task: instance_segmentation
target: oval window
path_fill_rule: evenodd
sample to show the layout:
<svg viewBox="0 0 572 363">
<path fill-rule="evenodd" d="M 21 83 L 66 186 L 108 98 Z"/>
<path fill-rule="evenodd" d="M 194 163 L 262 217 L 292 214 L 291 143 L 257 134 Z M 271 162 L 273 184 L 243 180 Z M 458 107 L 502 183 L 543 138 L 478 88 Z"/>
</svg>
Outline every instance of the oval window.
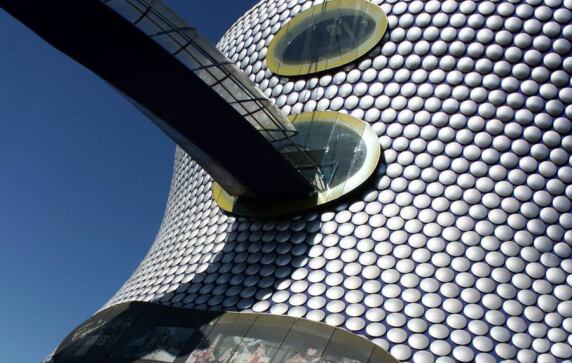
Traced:
<svg viewBox="0 0 572 363">
<path fill-rule="evenodd" d="M 381 148 L 377 135 L 368 124 L 348 114 L 330 111 L 303 112 L 289 117 L 297 132 L 282 147 L 278 144 L 277 149 L 304 177 L 317 191 L 306 199 L 286 200 L 253 200 L 231 196 L 215 182 L 213 186 L 213 196 L 220 209 L 241 216 L 261 218 L 274 218 L 296 213 L 335 201 L 359 188 L 373 175 L 381 158 Z"/>
<path fill-rule="evenodd" d="M 352 62 L 369 52 L 382 38 L 387 28 L 387 17 L 381 8 L 365 0 L 333 0 L 312 7 L 300 13 L 279 30 L 272 40 L 267 50 L 267 63 L 270 70 L 277 74 L 287 76 L 305 75 L 319 72 L 337 67 Z"/>
</svg>

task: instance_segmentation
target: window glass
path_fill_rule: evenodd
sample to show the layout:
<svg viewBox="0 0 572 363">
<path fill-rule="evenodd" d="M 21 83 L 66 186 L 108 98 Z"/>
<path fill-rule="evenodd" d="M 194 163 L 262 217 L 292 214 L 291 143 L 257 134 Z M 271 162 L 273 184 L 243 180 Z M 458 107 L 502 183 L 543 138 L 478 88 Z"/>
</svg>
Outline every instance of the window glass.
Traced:
<svg viewBox="0 0 572 363">
<path fill-rule="evenodd" d="M 272 344 L 275 342 L 255 337 L 244 337 L 232 356 L 228 362 L 231 363 L 270 363 L 280 350 L 280 345 Z"/>
<path fill-rule="evenodd" d="M 302 150 L 307 149 L 320 169 L 320 180 L 314 182 L 320 191 L 338 186 L 347 180 L 353 171 L 357 171 L 364 163 L 367 150 L 360 134 L 341 123 L 317 119 L 310 122 L 295 124 L 300 133 L 292 138 L 296 144 L 300 145 Z M 282 152 L 296 166 L 302 167 L 310 162 L 303 158 L 306 154 L 290 148 Z M 306 168 L 307 177 L 312 177 L 314 173 L 313 168 Z"/>
<path fill-rule="evenodd" d="M 363 170 L 368 168 L 367 162 L 369 162 L 368 153 L 372 153 L 373 147 L 367 144 L 363 137 L 367 127 L 365 123 L 348 115 L 336 112 L 316 112 L 300 114 L 292 117 L 292 121 L 299 133 L 291 138 L 296 148 L 289 144 L 279 150 L 306 178 L 319 192 L 328 194 L 337 190 L 341 193 L 347 191 L 346 182 Z M 378 142 L 374 139 L 373 144 Z M 374 164 L 378 164 L 376 159 Z"/>
<path fill-rule="evenodd" d="M 375 346 L 372 353 L 368 363 L 388 362 L 392 362 L 393 357 L 387 352 L 385 351 L 381 348 L 377 346 Z"/>
<path fill-rule="evenodd" d="M 349 63 L 366 54 L 381 40 L 387 28 L 387 17 L 381 8 L 365 0 L 333 0 L 319 4 L 304 11 L 297 15 L 281 28 L 274 37 L 269 45 L 267 53 L 267 62 L 269 69 L 275 73 L 286 76 L 304 75 L 319 72 Z"/>
<path fill-rule="evenodd" d="M 290 331 L 288 336 L 285 340 L 284 345 L 288 350 L 282 362 L 295 363 L 319 362 L 322 355 L 335 328 L 320 324 L 318 324 L 301 319 L 296 322 Z"/>
<path fill-rule="evenodd" d="M 220 209 L 240 215 L 258 217 L 278 217 L 300 211 L 331 202 L 353 191 L 366 182 L 375 171 L 381 158 L 381 149 L 377 134 L 365 122 L 345 113 L 329 111 L 302 112 L 288 118 L 296 130 L 288 139 L 278 140 L 275 144 L 276 148 L 313 187 L 317 191 L 305 200 L 285 200 L 278 203 L 235 198 L 226 193 L 215 183 L 213 194 Z"/>
<path fill-rule="evenodd" d="M 146 331 L 137 338 L 128 342 L 122 351 L 121 358 L 128 359 L 140 359 L 149 360 L 157 362 L 161 362 L 172 363 L 181 355 L 185 354 L 184 348 L 190 340 L 195 330 L 191 328 L 171 326 L 155 326 L 150 330 Z"/>
<path fill-rule="evenodd" d="M 305 28 L 293 39 L 285 44 L 281 57 L 284 63 L 296 63 L 300 62 L 309 63 L 317 62 L 321 58 L 325 58 L 337 56 L 342 53 L 354 50 L 362 42 L 370 36 L 375 28 L 375 20 L 367 14 L 347 9 L 343 9 L 336 12 L 326 13 L 322 16 L 316 16 L 312 25 Z"/>
<path fill-rule="evenodd" d="M 369 341 L 348 332 L 323 324 L 299 318 L 263 314 L 210 312 L 171 307 L 139 302 L 119 305 L 100 312 L 77 328 L 57 349 L 55 361 L 78 362 L 107 362 L 120 363 L 137 362 L 160 363 L 368 363 L 398 363 L 389 354 Z"/>
<path fill-rule="evenodd" d="M 186 355 L 192 347 L 193 336 L 200 326 L 190 326 L 186 323 L 189 318 L 189 316 L 193 314 L 191 310 L 177 310 L 169 311 L 152 305 L 152 309 L 146 312 L 127 333 L 122 340 L 114 349 L 110 357 L 126 360 L 138 360 L 140 359 L 153 362 L 174 362 L 178 357 Z"/>
<path fill-rule="evenodd" d="M 73 332 L 67 337 L 57 350 L 55 356 L 59 359 L 71 362 L 82 361 L 84 356 L 87 354 L 94 358 L 102 357 L 110 353 L 109 350 L 110 346 L 122 338 L 126 331 L 134 325 L 138 319 L 146 310 L 145 306 L 137 304 L 122 304 L 105 310 L 97 314 L 83 323 Z"/>
<path fill-rule="evenodd" d="M 373 350 L 373 344 L 353 334 L 347 334 L 339 330 L 335 330 L 323 355 L 326 362 L 337 363 L 367 363 Z"/>
<path fill-rule="evenodd" d="M 217 322 L 208 333 L 199 343 L 185 361 L 185 363 L 227 362 L 232 358 L 241 342 L 255 320 L 255 316 L 241 316 L 237 314 L 225 314 L 220 317 Z"/>
</svg>

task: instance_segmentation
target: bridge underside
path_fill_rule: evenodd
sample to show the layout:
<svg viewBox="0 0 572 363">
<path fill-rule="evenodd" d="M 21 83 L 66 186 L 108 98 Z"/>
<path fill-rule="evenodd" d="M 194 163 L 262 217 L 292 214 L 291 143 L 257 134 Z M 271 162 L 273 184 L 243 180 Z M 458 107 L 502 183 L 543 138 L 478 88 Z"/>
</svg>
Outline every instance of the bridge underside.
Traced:
<svg viewBox="0 0 572 363">
<path fill-rule="evenodd" d="M 303 198 L 312 192 L 312 186 L 235 108 L 175 57 L 133 24 L 99 0 L 0 0 L 0 6 L 52 45 L 92 71 L 109 83 L 144 111 L 153 121 L 199 163 L 226 191 L 235 196 L 260 199 Z"/>
</svg>

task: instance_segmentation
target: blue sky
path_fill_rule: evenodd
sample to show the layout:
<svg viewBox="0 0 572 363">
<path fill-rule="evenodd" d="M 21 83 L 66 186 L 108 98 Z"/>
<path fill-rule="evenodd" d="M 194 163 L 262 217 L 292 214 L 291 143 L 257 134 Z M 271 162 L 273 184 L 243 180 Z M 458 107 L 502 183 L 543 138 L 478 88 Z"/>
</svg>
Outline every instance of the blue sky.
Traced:
<svg viewBox="0 0 572 363">
<path fill-rule="evenodd" d="M 146 252 L 158 229 L 165 206 L 172 169 L 174 145 L 164 134 L 105 83 L 46 44 L 30 31 L 0 11 L 0 151 L 0 362 L 38 362 L 61 341 L 68 332 L 106 302 L 128 277 Z M 192 1 L 172 0 L 166 2 L 213 42 L 242 14 L 256 2 L 243 0 Z"/>
</svg>

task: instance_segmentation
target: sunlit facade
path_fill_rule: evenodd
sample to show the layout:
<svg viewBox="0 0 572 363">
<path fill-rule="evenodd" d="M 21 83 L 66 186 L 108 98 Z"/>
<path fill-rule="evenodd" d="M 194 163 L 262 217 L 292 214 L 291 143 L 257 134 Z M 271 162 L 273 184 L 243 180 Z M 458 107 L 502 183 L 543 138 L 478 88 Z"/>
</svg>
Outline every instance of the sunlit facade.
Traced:
<svg viewBox="0 0 572 363">
<path fill-rule="evenodd" d="M 246 13 L 226 33 L 216 46 L 233 70 L 226 72 L 248 86 L 252 103 L 261 102 L 262 119 L 245 110 L 238 111 L 257 130 L 297 174 L 301 195 L 271 198 L 229 190 L 235 185 L 205 170 L 191 148 L 177 147 L 171 188 L 162 225 L 145 258 L 122 287 L 100 311 L 70 334 L 51 358 L 56 362 L 331 362 L 570 362 L 572 353 L 572 0 L 435 1 L 361 0 L 304 1 L 263 0 Z M 149 4 L 144 1 L 104 1 L 122 16 L 125 4 Z M 215 88 L 221 81 L 201 73 L 204 82 Z M 216 92 L 236 109 L 238 104 L 219 88 Z M 285 140 L 271 140 L 276 132 L 287 136 Z"/>
</svg>

